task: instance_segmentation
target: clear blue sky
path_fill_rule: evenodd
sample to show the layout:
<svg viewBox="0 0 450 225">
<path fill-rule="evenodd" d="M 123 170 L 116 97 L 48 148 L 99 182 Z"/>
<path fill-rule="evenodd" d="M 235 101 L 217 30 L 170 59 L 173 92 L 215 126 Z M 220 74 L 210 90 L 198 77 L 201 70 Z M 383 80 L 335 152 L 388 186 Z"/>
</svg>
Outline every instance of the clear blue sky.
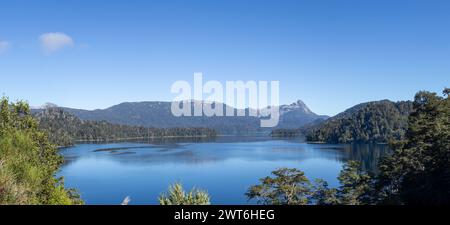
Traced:
<svg viewBox="0 0 450 225">
<path fill-rule="evenodd" d="M 383 99 L 400 100 L 411 99 L 417 90 L 429 90 L 439 92 L 450 83 L 450 1 L 341 0 L 279 1 L 52 1 L 36 1 L 4 0 L 0 5 L 0 93 L 9 96 L 12 100 L 24 99 L 35 105 L 52 102 L 62 106 L 91 109 L 107 107 L 125 101 L 170 100 L 175 96 L 170 93 L 170 87 L 173 82 L 180 79 L 191 80 L 194 72 L 203 72 L 206 80 L 280 80 L 281 103 L 286 104 L 301 99 L 314 111 L 320 114 L 333 115 L 360 102 Z M 44 51 L 40 38 L 43 33 L 64 32 L 70 39 L 66 47 L 50 53 Z"/>
</svg>

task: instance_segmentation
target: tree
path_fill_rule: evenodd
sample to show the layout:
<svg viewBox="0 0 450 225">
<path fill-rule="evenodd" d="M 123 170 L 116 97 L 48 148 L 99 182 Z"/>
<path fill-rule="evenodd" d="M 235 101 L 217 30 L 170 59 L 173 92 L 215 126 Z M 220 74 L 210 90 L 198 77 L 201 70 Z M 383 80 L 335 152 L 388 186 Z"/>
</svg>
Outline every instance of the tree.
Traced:
<svg viewBox="0 0 450 225">
<path fill-rule="evenodd" d="M 383 159 L 380 164 L 380 174 L 377 186 L 379 194 L 379 198 L 383 203 L 408 204 L 430 204 L 434 205 L 439 204 L 450 204 L 450 126 L 449 122 L 450 114 L 449 88 L 443 91 L 445 98 L 436 95 L 438 94 L 423 91 L 416 94 L 413 106 L 414 110 L 409 117 L 408 124 L 408 129 L 404 140 L 393 143 L 394 153 L 390 156 Z"/>
<path fill-rule="evenodd" d="M 183 189 L 182 184 L 176 183 L 170 186 L 167 193 L 163 194 L 159 197 L 159 201 L 160 205 L 210 205 L 210 198 L 209 194 L 205 191 L 199 190 L 194 188 L 190 192 L 186 193 Z"/>
<path fill-rule="evenodd" d="M 329 188 L 328 183 L 321 179 L 316 179 L 312 185 L 302 171 L 295 169 L 282 168 L 272 172 L 275 177 L 266 177 L 261 180 L 261 184 L 250 187 L 246 194 L 249 199 L 256 199 L 259 204 L 280 205 L 305 205 L 309 204 L 324 205 L 359 205 L 372 203 L 372 198 L 373 178 L 361 169 L 360 163 L 354 161 L 350 161 L 343 164 L 343 169 L 340 173 L 338 178 L 341 184 L 340 188 Z"/>
<path fill-rule="evenodd" d="M 315 184 L 313 188 L 313 192 L 312 199 L 314 200 L 314 204 L 319 205 L 337 205 L 341 202 L 338 197 L 337 192 L 338 194 L 338 189 L 334 188 L 329 188 L 327 182 L 321 179 L 315 179 Z"/>
<path fill-rule="evenodd" d="M 63 178 L 56 178 L 55 175 L 64 160 L 58 153 L 56 147 L 49 142 L 46 134 L 38 129 L 38 125 L 35 119 L 31 116 L 29 107 L 27 103 L 20 101 L 16 103 L 10 103 L 8 99 L 4 97 L 0 100 L 0 204 L 82 204 L 77 193 L 73 190 L 63 188 Z"/>
<path fill-rule="evenodd" d="M 337 198 L 339 199 L 339 203 L 345 205 L 356 205 L 369 204 L 371 201 L 371 193 L 373 185 L 372 184 L 372 177 L 363 171 L 362 170 L 359 162 L 354 161 L 350 161 L 343 165 L 343 169 L 340 173 L 338 179 L 341 185 L 337 193 Z"/>
<path fill-rule="evenodd" d="M 310 199 L 312 194 L 310 182 L 303 172 L 296 169 L 282 168 L 271 172 L 275 177 L 267 177 L 260 179 L 261 183 L 262 184 L 251 186 L 246 194 L 249 200 L 252 199 L 256 199 L 258 203 L 262 204 L 281 205 L 305 205 L 310 203 Z"/>
</svg>

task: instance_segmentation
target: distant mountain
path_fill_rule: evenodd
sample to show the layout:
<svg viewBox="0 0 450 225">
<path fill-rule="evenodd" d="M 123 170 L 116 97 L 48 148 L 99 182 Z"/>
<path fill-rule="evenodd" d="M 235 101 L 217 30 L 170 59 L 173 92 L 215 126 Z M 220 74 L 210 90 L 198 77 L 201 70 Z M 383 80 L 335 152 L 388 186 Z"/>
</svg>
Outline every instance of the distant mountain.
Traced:
<svg viewBox="0 0 450 225">
<path fill-rule="evenodd" d="M 48 102 L 43 105 L 41 106 L 35 106 L 33 107 L 32 105 L 31 109 L 34 110 L 42 110 L 50 108 L 55 108 L 59 107 L 59 106 L 53 103 L 48 103 Z"/>
<path fill-rule="evenodd" d="M 412 112 L 413 108 L 412 102 L 408 101 L 392 102 L 388 100 L 377 101 L 359 104 L 343 112 L 320 123 L 311 124 L 302 128 L 303 133 L 306 134 L 307 141 L 314 141 L 332 143 L 365 142 L 376 142 L 385 143 L 391 140 L 397 140 L 403 137 L 407 128 L 408 115 Z"/>
<path fill-rule="evenodd" d="M 322 121 L 329 118 L 329 116 L 319 115 L 312 112 L 306 105 L 303 101 L 299 100 L 298 101 L 289 105 L 284 105 L 280 106 L 280 120 L 279 125 L 275 128 L 291 129 L 295 129 L 317 121 Z"/>
<path fill-rule="evenodd" d="M 98 121 L 82 120 L 61 108 L 48 108 L 34 113 L 34 117 L 38 120 L 40 129 L 47 131 L 50 141 L 59 146 L 70 146 L 76 141 L 107 141 L 134 138 L 145 138 L 174 137 L 212 137 L 216 136 L 215 130 L 206 128 L 148 128 L 140 126 L 133 126 L 112 124 L 105 121 Z"/>
<path fill-rule="evenodd" d="M 171 102 L 150 101 L 146 102 L 125 102 L 105 109 L 87 110 L 68 108 L 60 108 L 74 115 L 83 120 L 100 121 L 105 121 L 116 124 L 161 128 L 180 127 L 205 127 L 214 129 L 223 134 L 248 134 L 258 132 L 270 132 L 271 129 L 264 129 L 260 128 L 260 118 L 248 116 L 240 117 L 236 116 L 230 117 L 225 116 L 221 117 L 214 116 L 212 117 L 203 116 L 199 117 L 187 116 L 177 117 L 172 115 L 171 108 Z M 301 101 L 289 105 L 284 105 L 280 106 L 280 122 L 277 128 L 298 128 L 319 119 L 325 119 L 329 117 L 325 116 L 320 116 L 314 113 Z M 216 104 L 207 102 L 191 101 L 191 107 L 195 104 Z M 245 109 L 246 115 L 253 109 Z M 233 109 L 235 112 L 239 109 Z"/>
</svg>

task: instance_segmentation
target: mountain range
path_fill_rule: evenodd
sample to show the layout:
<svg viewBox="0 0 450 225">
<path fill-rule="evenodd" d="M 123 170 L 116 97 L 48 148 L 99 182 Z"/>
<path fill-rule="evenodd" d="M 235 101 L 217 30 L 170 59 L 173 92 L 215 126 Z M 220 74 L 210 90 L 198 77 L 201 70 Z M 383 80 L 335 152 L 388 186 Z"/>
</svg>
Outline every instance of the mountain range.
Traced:
<svg viewBox="0 0 450 225">
<path fill-rule="evenodd" d="M 260 128 L 260 117 L 244 116 L 211 116 L 213 117 L 203 116 L 198 117 L 192 116 L 185 116 L 177 117 L 172 114 L 171 109 L 171 102 L 153 101 L 147 101 L 145 102 L 126 102 L 104 109 L 89 110 L 61 107 L 48 103 L 42 107 L 33 109 L 34 112 L 39 112 L 47 108 L 59 108 L 74 115 L 82 120 L 97 121 L 105 121 L 115 124 L 161 128 L 169 128 L 178 127 L 182 128 L 193 127 L 202 127 L 214 129 L 221 134 L 249 134 L 259 132 L 269 132 L 274 128 Z M 329 116 L 318 115 L 311 111 L 303 101 L 299 100 L 289 105 L 282 105 L 279 107 L 280 111 L 280 120 L 277 128 L 296 128 L 320 121 L 326 120 Z M 192 108 L 196 104 L 210 104 L 214 107 L 214 103 L 191 101 Z M 247 116 L 252 109 L 247 108 L 245 112 Z M 244 109 L 239 109 L 231 108 L 236 112 Z M 225 105 L 224 111 L 231 107 Z"/>
</svg>

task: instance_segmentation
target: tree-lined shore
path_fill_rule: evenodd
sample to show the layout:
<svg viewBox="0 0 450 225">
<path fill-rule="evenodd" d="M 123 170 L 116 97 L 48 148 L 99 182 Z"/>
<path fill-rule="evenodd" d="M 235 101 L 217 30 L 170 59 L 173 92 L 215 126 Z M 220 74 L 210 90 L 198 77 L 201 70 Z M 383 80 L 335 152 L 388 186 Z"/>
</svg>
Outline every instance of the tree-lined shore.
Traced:
<svg viewBox="0 0 450 225">
<path fill-rule="evenodd" d="M 40 128 L 48 133 L 48 136 L 51 142 L 59 146 L 70 146 L 77 142 L 101 142 L 127 140 L 155 138 L 182 137 L 215 137 L 217 134 L 214 129 L 206 128 L 153 128 L 149 127 L 114 124 L 104 121 L 98 121 L 82 120 L 70 113 L 56 107 L 52 107 L 41 111 L 32 115 L 37 119 Z"/>
</svg>

